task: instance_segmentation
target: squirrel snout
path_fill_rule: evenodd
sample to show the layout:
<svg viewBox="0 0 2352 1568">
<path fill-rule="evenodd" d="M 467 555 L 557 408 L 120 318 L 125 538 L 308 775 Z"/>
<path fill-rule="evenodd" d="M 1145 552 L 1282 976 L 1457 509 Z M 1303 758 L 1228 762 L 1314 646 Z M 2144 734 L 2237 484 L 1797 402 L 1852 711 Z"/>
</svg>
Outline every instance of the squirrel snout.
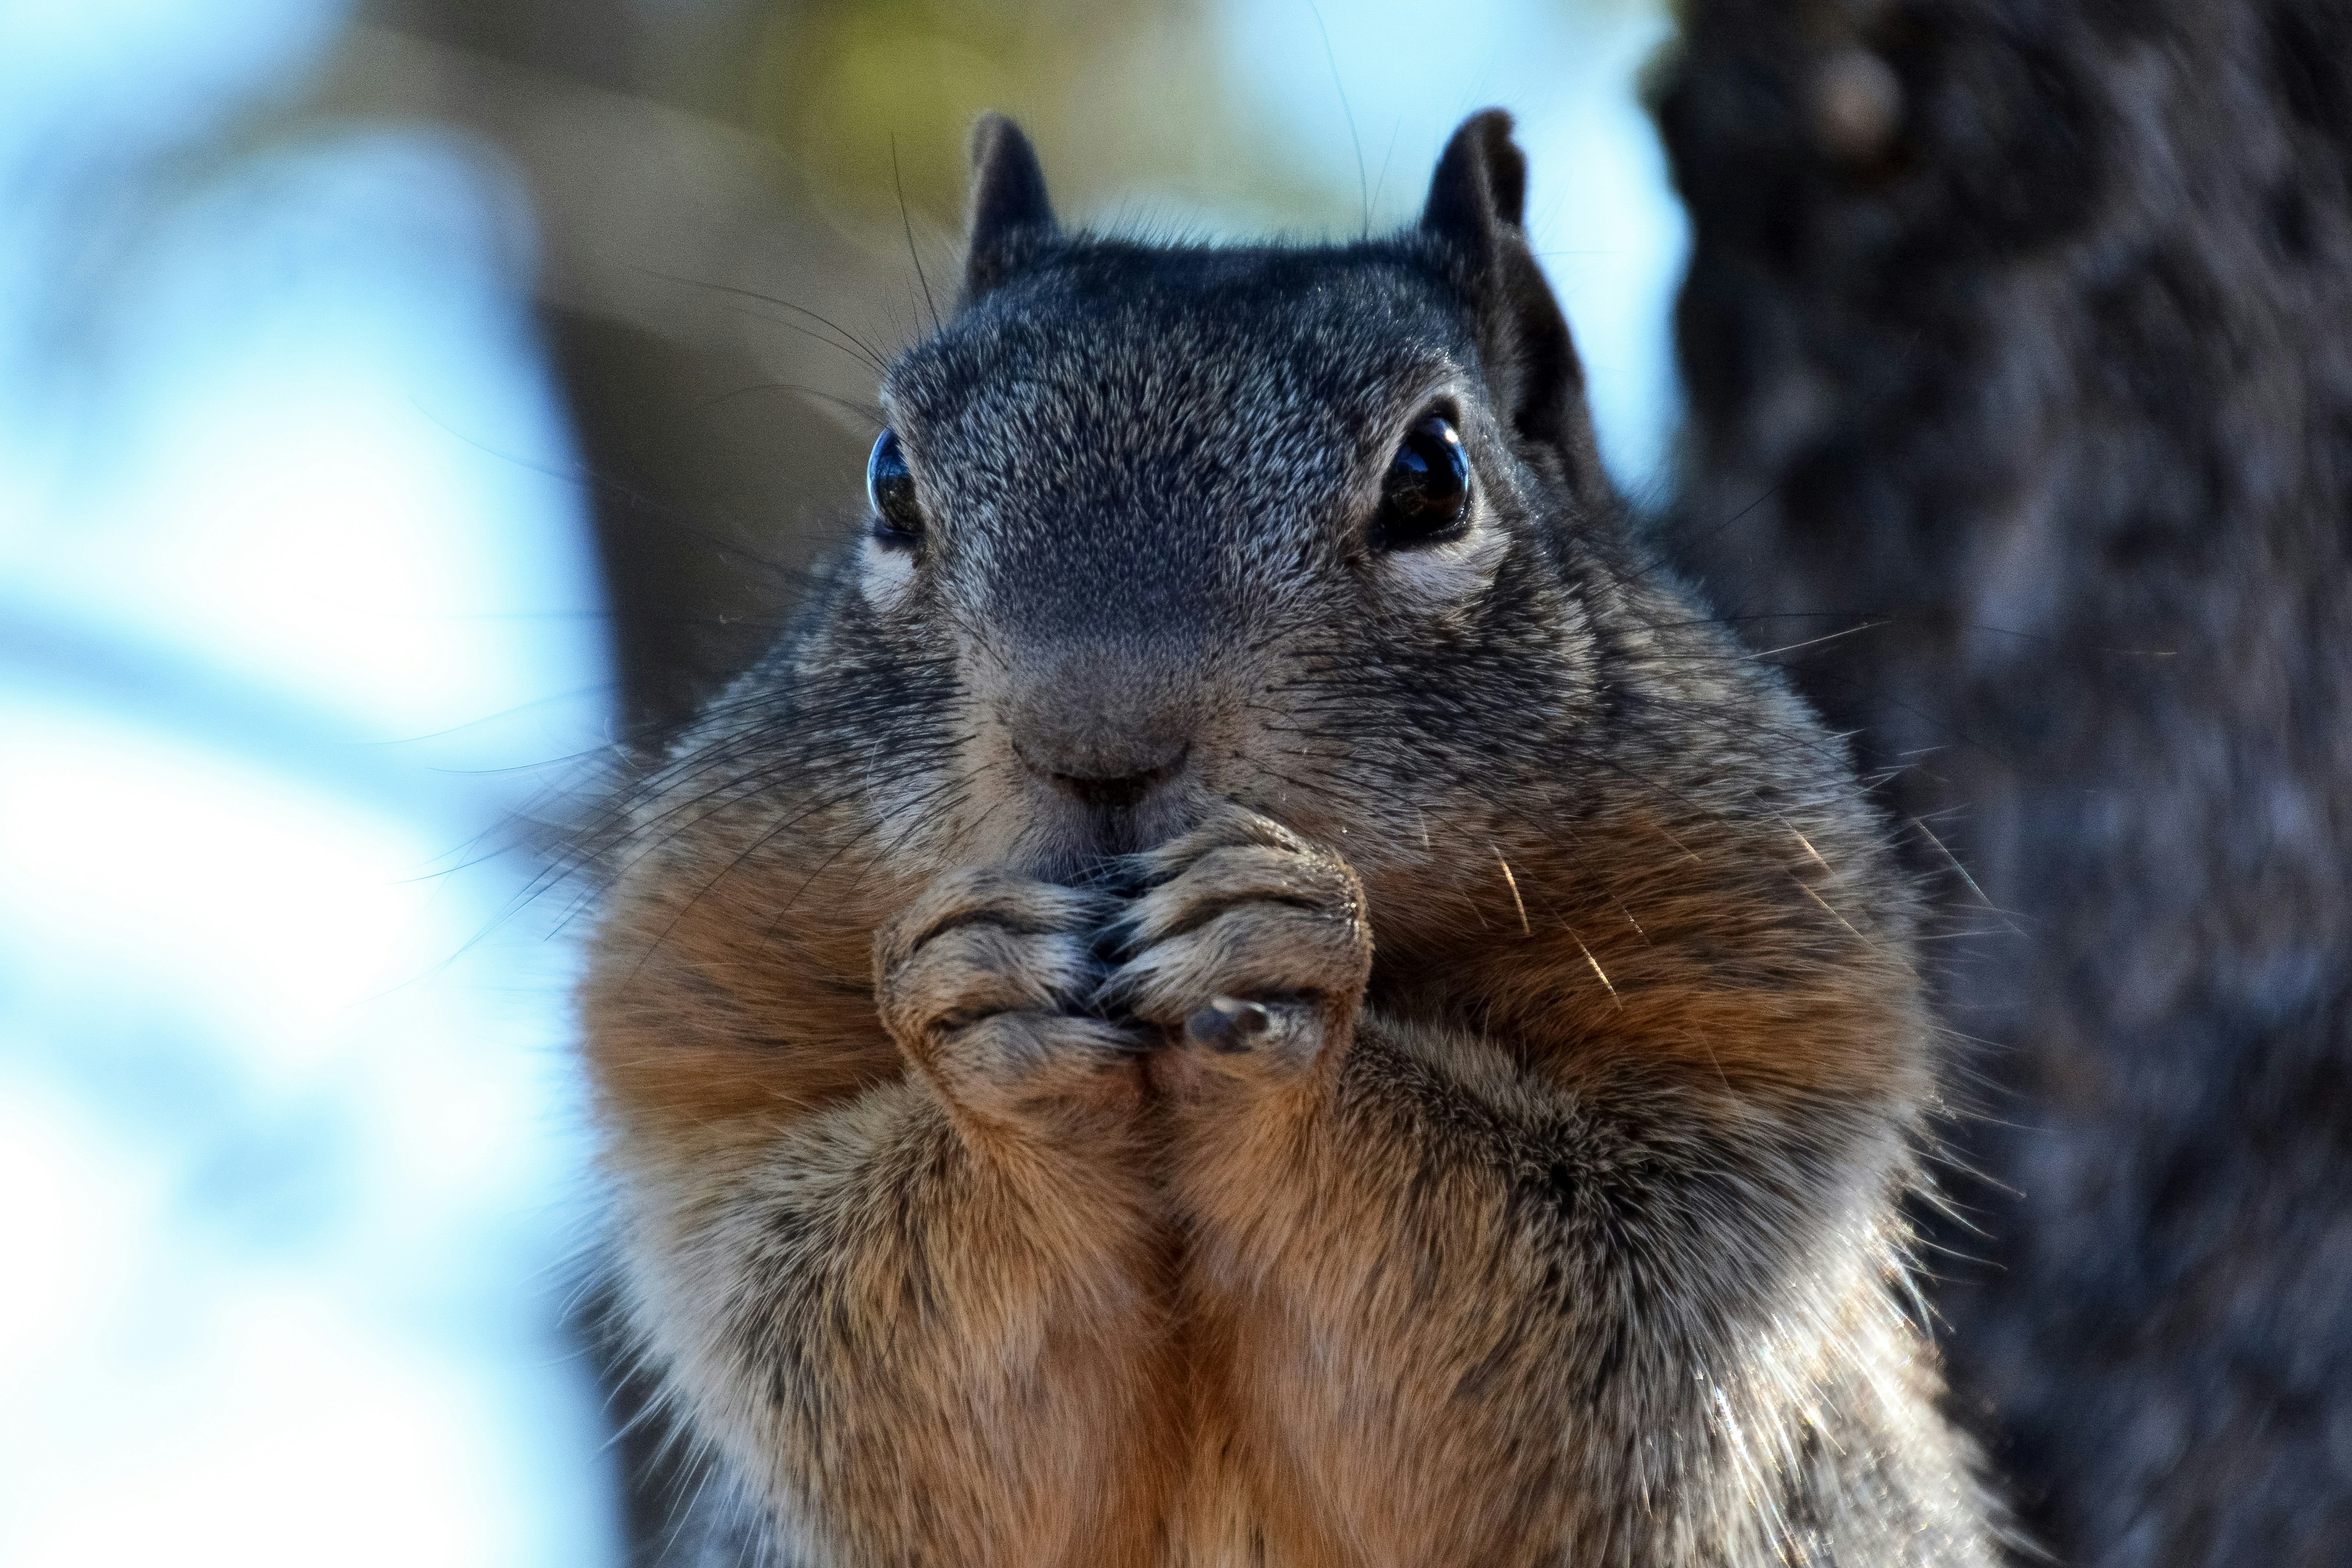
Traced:
<svg viewBox="0 0 2352 1568">
<path fill-rule="evenodd" d="M 1029 773 L 1064 798 L 1087 809 L 1139 807 L 1155 788 L 1181 774 L 1192 749 L 1201 714 L 1200 693 L 1169 668 L 1170 660 L 1142 661 L 1119 650 L 1067 646 L 1018 666 L 998 712 L 1013 750 Z"/>
<path fill-rule="evenodd" d="M 1013 749 L 1026 766 L 1084 805 L 1094 807 L 1131 807 L 1139 804 L 1154 785 L 1177 774 L 1190 752 L 1190 740 L 1135 737 L 1102 744 L 1039 747 L 1016 738 Z"/>
<path fill-rule="evenodd" d="M 1080 701 L 1024 706 L 1007 723 L 1013 750 L 1028 770 L 1084 806 L 1132 808 L 1156 785 L 1177 775 L 1192 750 L 1191 727 L 1172 713 L 1135 710 L 1118 703 Z"/>
</svg>

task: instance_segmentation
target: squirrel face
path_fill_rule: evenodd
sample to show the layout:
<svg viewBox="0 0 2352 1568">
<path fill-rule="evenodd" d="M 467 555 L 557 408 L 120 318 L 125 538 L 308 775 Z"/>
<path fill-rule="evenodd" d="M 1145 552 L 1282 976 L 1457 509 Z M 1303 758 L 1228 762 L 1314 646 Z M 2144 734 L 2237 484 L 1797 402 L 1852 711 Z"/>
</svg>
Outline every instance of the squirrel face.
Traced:
<svg viewBox="0 0 2352 1568">
<path fill-rule="evenodd" d="M 1014 862 L 1056 876 L 1181 832 L 1223 799 L 1334 837 L 1370 823 L 1384 844 L 1423 841 L 1412 800 L 1416 778 L 1458 781 L 1499 759 L 1461 755 L 1467 712 L 1492 706 L 1520 729 L 1566 723 L 1588 658 L 1569 535 L 1604 491 L 1585 431 L 1565 329 L 1518 236 L 1515 174 L 1477 161 L 1442 170 L 1420 234 L 1327 252 L 1164 248 L 1061 234 L 1035 188 L 1006 201 L 1030 156 L 1015 132 L 988 127 L 963 308 L 893 367 L 882 391 L 891 426 L 876 448 L 876 516 L 839 625 L 873 654 L 925 673 L 942 706 L 932 732 L 877 779 L 877 818 L 897 818 L 909 850 Z"/>
</svg>

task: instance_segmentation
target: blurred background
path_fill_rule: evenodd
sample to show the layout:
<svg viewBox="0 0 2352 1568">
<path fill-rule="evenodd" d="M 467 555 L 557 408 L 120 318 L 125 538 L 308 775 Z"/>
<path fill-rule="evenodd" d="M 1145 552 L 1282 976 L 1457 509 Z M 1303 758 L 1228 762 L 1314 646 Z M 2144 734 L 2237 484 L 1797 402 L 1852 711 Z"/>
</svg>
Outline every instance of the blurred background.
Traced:
<svg viewBox="0 0 2352 1568">
<path fill-rule="evenodd" d="M 541 888 L 541 842 L 617 751 L 647 746 L 759 645 L 857 498 L 875 369 L 954 286 L 964 129 L 982 109 L 1009 110 L 1035 135 L 1065 218 L 1152 234 L 1339 235 L 1410 220 L 1444 135 L 1488 102 L 1517 110 L 1533 165 L 1530 226 L 1585 349 L 1605 457 L 1636 498 L 1660 497 L 1678 418 L 1667 318 L 1687 242 L 1639 91 L 1671 27 L 1654 0 L 1408 5 L 1394 0 L 0 0 L 0 1561 L 19 1568 L 138 1563 L 603 1564 L 625 1552 L 611 1412 L 574 1323 L 597 1225 L 590 1144 L 568 1052 L 569 894 Z"/>
</svg>

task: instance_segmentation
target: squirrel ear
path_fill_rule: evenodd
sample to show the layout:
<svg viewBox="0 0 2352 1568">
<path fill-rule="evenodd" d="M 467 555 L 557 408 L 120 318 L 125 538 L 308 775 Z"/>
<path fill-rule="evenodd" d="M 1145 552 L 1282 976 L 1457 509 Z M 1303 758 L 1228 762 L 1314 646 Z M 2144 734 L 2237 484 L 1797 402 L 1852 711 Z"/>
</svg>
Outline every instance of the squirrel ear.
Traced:
<svg viewBox="0 0 2352 1568">
<path fill-rule="evenodd" d="M 1530 445 L 1526 455 L 1566 484 L 1581 499 L 1595 499 L 1605 486 L 1585 402 L 1582 371 L 1567 322 L 1527 242 L 1523 225 L 1527 176 L 1526 158 L 1512 140 L 1513 119 L 1502 110 L 1486 110 L 1466 120 L 1449 141 L 1433 174 L 1420 227 L 1450 253 L 1457 285 L 1473 309 L 1489 391 L 1514 430 Z"/>
<path fill-rule="evenodd" d="M 1010 119 L 992 113 L 982 116 L 973 128 L 969 143 L 972 176 L 963 302 L 972 303 L 1009 278 L 1035 240 L 1056 230 L 1042 170 L 1031 142 Z"/>
<path fill-rule="evenodd" d="M 1513 120 L 1507 111 L 1491 108 L 1467 119 L 1449 140 L 1434 172 L 1421 223 L 1422 229 L 1444 238 L 1483 264 L 1494 257 L 1506 230 L 1518 230 L 1523 218 L 1527 169 L 1524 156 L 1512 140 Z"/>
</svg>

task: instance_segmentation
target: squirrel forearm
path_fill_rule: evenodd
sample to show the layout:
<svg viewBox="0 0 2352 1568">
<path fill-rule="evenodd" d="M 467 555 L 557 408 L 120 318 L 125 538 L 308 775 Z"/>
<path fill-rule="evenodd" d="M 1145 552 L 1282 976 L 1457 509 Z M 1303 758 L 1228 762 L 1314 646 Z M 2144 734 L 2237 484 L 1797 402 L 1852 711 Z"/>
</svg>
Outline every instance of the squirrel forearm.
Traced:
<svg viewBox="0 0 2352 1568">
<path fill-rule="evenodd" d="M 1097 1507 L 1137 1455 L 1136 1365 L 1155 1354 L 1160 1331 L 1139 1188 L 1109 1149 L 1061 1150 L 1025 1141 L 975 1145 L 921 1084 L 900 1082 L 799 1122 L 735 1165 L 721 1191 L 677 1189 L 656 1178 L 634 1191 L 637 1305 L 705 1429 L 725 1434 L 744 1478 L 763 1490 L 816 1561 L 1059 1562 L 1047 1542 L 1076 1554 L 1128 1527 Z"/>
<path fill-rule="evenodd" d="M 1200 1103 L 1179 1135 L 1179 1193 L 1206 1280 L 1200 1312 L 1261 1326 L 1230 1391 L 1248 1426 L 1296 1433 L 1290 1451 L 1270 1460 L 1401 1560 L 1549 1561 L 1565 1547 L 1591 1561 L 1676 1562 L 1675 1539 L 1751 1539 L 1759 1561 L 1774 1561 L 1791 1487 L 1810 1490 L 1801 1453 L 1817 1422 L 1843 1440 L 1872 1441 L 1873 1416 L 1822 1408 L 1852 1395 L 1850 1343 L 1908 1335 L 1882 1283 L 1895 1244 L 1874 1231 L 1860 1184 L 1831 1191 L 1799 1151 L 1839 1135 L 1833 1127 L 1790 1128 L 1785 1161 L 1759 1154 L 1761 1112 L 1664 1082 L 1563 1086 L 1520 1067 L 1501 1048 L 1465 1034 L 1421 1031 L 1367 1014 L 1336 1074 L 1297 1098 Z M 1709 1122 L 1745 1115 L 1747 1146 L 1735 1148 Z"/>
</svg>

